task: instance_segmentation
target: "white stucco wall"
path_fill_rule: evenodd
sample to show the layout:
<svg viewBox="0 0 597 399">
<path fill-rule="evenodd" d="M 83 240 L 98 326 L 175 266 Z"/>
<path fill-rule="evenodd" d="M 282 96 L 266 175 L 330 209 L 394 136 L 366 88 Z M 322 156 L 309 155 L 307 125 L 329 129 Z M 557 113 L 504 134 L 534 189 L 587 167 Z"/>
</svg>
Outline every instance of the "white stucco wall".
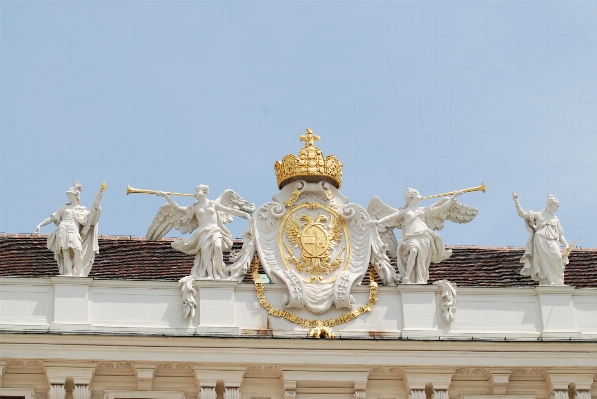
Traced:
<svg viewBox="0 0 597 399">
<path fill-rule="evenodd" d="M 253 285 L 224 282 L 201 282 L 196 296 L 197 312 L 194 320 L 185 320 L 182 315 L 181 295 L 176 282 L 95 280 L 88 278 L 55 277 L 46 279 L 18 278 L 0 278 L 0 330 L 49 330 L 125 332 L 144 334 L 162 333 L 176 335 L 305 335 L 305 330 L 284 319 L 272 317 L 259 305 Z M 440 311 L 441 300 L 439 288 L 433 285 L 402 285 L 397 287 L 379 287 L 378 301 L 373 310 L 348 323 L 335 327 L 334 331 L 341 336 L 446 339 L 478 338 L 516 340 L 557 339 L 589 340 L 597 338 L 597 288 L 576 289 L 569 287 L 505 288 L 458 288 L 456 319 L 451 323 L 445 322 Z M 285 287 L 269 283 L 265 288 L 268 301 L 281 309 Z M 342 314 L 346 309 L 332 310 L 319 317 L 304 309 L 288 309 L 300 316 L 312 319 L 325 319 Z M 370 288 L 361 286 L 353 289 L 356 305 L 366 304 Z"/>
</svg>

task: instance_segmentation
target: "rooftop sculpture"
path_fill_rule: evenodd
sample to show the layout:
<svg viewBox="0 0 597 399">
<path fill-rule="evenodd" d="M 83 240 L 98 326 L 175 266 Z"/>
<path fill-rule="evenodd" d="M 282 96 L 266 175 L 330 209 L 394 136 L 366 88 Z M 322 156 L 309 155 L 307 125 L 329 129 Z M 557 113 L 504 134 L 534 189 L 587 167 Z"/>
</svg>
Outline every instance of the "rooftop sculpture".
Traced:
<svg viewBox="0 0 597 399">
<path fill-rule="evenodd" d="M 485 184 L 468 189 L 424 197 L 416 189 L 408 188 L 405 194 L 405 206 L 394 209 L 374 196 L 367 209 L 350 202 L 340 191 L 343 164 L 333 154 L 326 157 L 315 144 L 320 138 L 309 129 L 299 139 L 305 143 L 298 156 L 290 154 L 274 164 L 279 192 L 268 202 L 257 208 L 230 189 L 226 190 L 215 200 L 208 200 L 209 186 L 197 185 L 194 195 L 128 188 L 127 193 L 153 194 L 165 198 L 167 203 L 160 208 L 146 233 L 149 241 L 161 240 L 172 229 L 192 234 L 188 239 L 172 241 L 171 248 L 195 257 L 190 275 L 179 279 L 184 317 L 193 321 L 197 304 L 195 296 L 200 281 L 210 284 L 215 280 L 242 281 L 248 272 L 252 278 L 260 305 L 270 314 L 309 329 L 308 337 L 334 337 L 331 327 L 348 322 L 372 310 L 378 299 L 378 282 L 387 286 L 402 284 L 428 284 L 430 265 L 448 259 L 452 254 L 436 231 L 441 230 L 446 219 L 456 223 L 469 223 L 478 215 L 478 210 L 460 203 L 456 198 L 466 192 L 485 191 Z M 70 201 L 37 226 L 36 231 L 53 221 L 58 227 L 48 238 L 47 247 L 54 252 L 60 274 L 70 276 L 87 276 L 98 250 L 97 225 L 101 210 L 99 203 L 107 185 L 103 184 L 90 211 L 80 205 L 81 185 L 77 183 L 66 192 Z M 559 204 L 555 197 L 549 195 L 546 208 L 542 212 L 523 211 L 514 192 L 515 206 L 531 234 L 521 261 L 524 265 L 521 274 L 530 276 L 542 285 L 564 285 L 564 271 L 572 245 L 568 245 L 557 217 L 553 215 Z M 455 319 L 457 286 L 444 278 L 433 283 L 441 288 L 443 318 L 447 324 Z M 240 251 L 232 251 L 232 235 L 225 225 L 232 221 L 235 215 L 248 220 Z M 357 304 L 350 291 L 369 276 L 369 297 L 367 303 Z M 286 293 L 271 302 L 267 298 L 267 290 L 262 280 L 261 269 L 269 282 L 280 285 Z M 192 196 L 196 201 L 188 206 L 180 206 L 171 196 Z M 348 310 L 336 317 L 320 318 L 333 307 Z M 420 207 L 422 200 L 436 197 L 444 197 L 430 206 Z M 230 251 L 230 262 L 224 263 L 225 251 Z M 395 227 L 402 230 L 399 240 L 394 234 Z M 389 259 L 395 257 L 398 273 Z M 316 315 L 313 319 L 306 312 Z"/>
<path fill-rule="evenodd" d="M 191 274 L 199 278 L 218 279 L 226 279 L 230 277 L 230 272 L 224 262 L 223 257 L 223 251 L 228 251 L 232 245 L 232 235 L 224 224 L 232 221 L 235 215 L 246 219 L 251 223 L 254 205 L 243 199 L 232 190 L 226 190 L 214 201 L 207 199 L 209 187 L 205 185 L 198 185 L 195 189 L 195 203 L 186 207 L 179 206 L 167 192 L 156 191 L 155 195 L 163 197 L 169 202 L 160 208 L 147 232 L 147 239 L 152 240 L 158 240 L 165 236 L 172 228 L 184 233 L 195 231 L 190 239 L 174 241 L 171 246 L 177 250 L 191 255 L 195 255 L 195 259 Z"/>
<path fill-rule="evenodd" d="M 376 219 L 368 223 L 377 225 L 391 256 L 397 258 L 398 267 L 403 283 L 427 284 L 429 277 L 429 267 L 431 263 L 438 263 L 450 257 L 453 251 L 445 249 L 442 238 L 434 231 L 443 229 L 445 219 L 458 223 L 466 223 L 472 221 L 477 214 L 479 210 L 463 205 L 455 199 L 464 192 L 479 191 L 485 192 L 485 184 L 471 189 L 447 193 L 451 197 L 443 198 L 431 206 L 423 207 L 418 206 L 423 199 L 436 197 L 444 194 L 422 197 L 417 190 L 410 188 L 406 190 L 405 197 L 406 204 L 404 208 L 394 209 L 383 203 L 377 196 L 372 199 L 368 207 L 368 212 Z M 394 227 L 402 230 L 399 243 L 393 232 Z"/>
<path fill-rule="evenodd" d="M 574 244 L 569 245 L 565 239 L 559 219 L 553 214 L 559 209 L 559 202 L 555 196 L 549 195 L 546 202 L 546 206 L 542 211 L 536 212 L 523 210 L 520 204 L 518 193 L 513 193 L 512 195 L 518 215 L 525 220 L 525 225 L 530 234 L 525 247 L 525 252 L 520 261 L 524 265 L 520 273 L 525 276 L 530 276 L 532 280 L 538 281 L 540 285 L 564 285 L 564 267 L 569 263 L 568 256 Z M 561 248 L 559 244 L 565 247 Z"/>
<path fill-rule="evenodd" d="M 57 228 L 48 238 L 47 248 L 53 252 L 58 265 L 60 275 L 71 276 L 87 276 L 91 270 L 95 256 L 99 251 L 97 228 L 101 210 L 100 203 L 103 193 L 107 187 L 106 183 L 102 184 L 93 204 L 90 210 L 80 204 L 82 188 L 81 183 L 77 182 L 65 192 L 70 202 L 60 207 L 48 218 L 41 222 L 35 229 L 35 234 L 39 234 L 40 228 L 51 223 L 55 224 Z"/>
</svg>

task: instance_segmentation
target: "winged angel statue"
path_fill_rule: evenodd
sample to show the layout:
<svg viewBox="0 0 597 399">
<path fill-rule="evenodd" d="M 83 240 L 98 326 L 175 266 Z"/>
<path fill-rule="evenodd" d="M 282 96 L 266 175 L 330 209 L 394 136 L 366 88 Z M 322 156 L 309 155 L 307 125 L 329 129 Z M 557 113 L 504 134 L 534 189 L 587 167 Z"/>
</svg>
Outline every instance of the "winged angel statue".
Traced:
<svg viewBox="0 0 597 399">
<path fill-rule="evenodd" d="M 196 230 L 190 239 L 173 241 L 171 246 L 176 250 L 189 254 L 195 255 L 194 265 L 190 274 L 199 278 L 218 279 L 227 279 L 232 277 L 230 267 L 225 265 L 223 258 L 223 251 L 229 250 L 232 245 L 232 237 L 230 231 L 224 226 L 233 220 L 233 216 L 239 216 L 251 222 L 255 206 L 242 198 L 232 190 L 226 189 L 215 201 L 207 199 L 209 188 L 205 185 L 198 185 L 195 190 L 196 202 L 188 207 L 181 207 L 165 192 L 156 190 L 155 195 L 164 197 L 168 202 L 160 208 L 148 230 L 147 235 L 148 240 L 158 240 L 163 237 L 173 228 L 183 233 L 189 233 Z"/>
<path fill-rule="evenodd" d="M 403 283 L 409 283 L 426 284 L 429 278 L 429 269 L 430 263 L 438 263 L 452 256 L 452 251 L 444 247 L 443 240 L 434 230 L 442 230 L 446 219 L 456 223 L 466 223 L 472 221 L 477 214 L 478 210 L 458 202 L 455 198 L 463 193 L 462 191 L 455 192 L 449 197 L 443 198 L 431 206 L 423 207 L 418 206 L 423 199 L 417 190 L 410 188 L 406 190 L 405 197 L 406 204 L 404 208 L 395 209 L 383 203 L 377 196 L 369 202 L 368 211 L 374 220 L 369 224 L 377 224 L 379 232 L 391 256 L 397 258 L 397 264 Z M 402 230 L 399 243 L 393 231 L 394 227 Z"/>
</svg>

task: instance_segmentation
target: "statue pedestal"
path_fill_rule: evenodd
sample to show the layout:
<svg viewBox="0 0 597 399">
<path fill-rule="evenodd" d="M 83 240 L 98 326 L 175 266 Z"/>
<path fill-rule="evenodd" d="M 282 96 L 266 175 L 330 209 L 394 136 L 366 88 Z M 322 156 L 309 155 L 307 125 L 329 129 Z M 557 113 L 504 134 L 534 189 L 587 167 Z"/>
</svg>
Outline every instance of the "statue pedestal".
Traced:
<svg viewBox="0 0 597 399">
<path fill-rule="evenodd" d="M 79 330 L 92 330 L 92 326 L 89 320 L 89 287 L 94 278 L 62 276 L 51 277 L 54 288 L 54 309 L 53 320 L 50 326 L 50 330 L 64 330 L 68 331 Z"/>
<path fill-rule="evenodd" d="M 543 325 L 541 336 L 543 338 L 580 338 L 581 335 L 576 326 L 572 297 L 575 287 L 571 286 L 537 286 L 535 289 L 537 292 L 541 309 L 541 318 Z"/>
<path fill-rule="evenodd" d="M 198 324 L 195 331 L 199 334 L 212 335 L 239 335 L 240 331 L 238 326 L 235 325 L 234 310 L 234 292 L 235 288 L 239 283 L 235 281 L 217 280 L 197 280 L 198 293 L 197 308 L 198 312 L 197 317 Z"/>
<path fill-rule="evenodd" d="M 399 284 L 399 291 L 402 298 L 404 326 L 402 333 L 402 338 L 415 337 L 419 338 L 424 337 L 438 337 L 443 335 L 443 331 L 438 329 L 438 322 L 437 317 L 438 311 L 438 307 L 436 299 L 436 293 L 438 289 L 437 285 L 415 284 Z"/>
</svg>

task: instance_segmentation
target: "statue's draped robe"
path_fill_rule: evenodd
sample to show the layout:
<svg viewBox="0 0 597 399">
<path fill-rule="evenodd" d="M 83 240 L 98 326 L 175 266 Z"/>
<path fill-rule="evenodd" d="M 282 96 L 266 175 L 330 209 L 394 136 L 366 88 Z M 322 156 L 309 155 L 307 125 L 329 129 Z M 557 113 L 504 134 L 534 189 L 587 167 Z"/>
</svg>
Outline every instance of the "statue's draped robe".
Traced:
<svg viewBox="0 0 597 399">
<path fill-rule="evenodd" d="M 195 255 L 194 265 L 190 274 L 202 278 L 209 277 L 208 270 L 213 271 L 213 278 L 227 278 L 226 267 L 223 263 L 220 265 L 216 264 L 216 258 L 214 248 L 214 243 L 221 238 L 222 251 L 228 251 L 232 246 L 232 236 L 229 230 L 225 226 L 220 217 L 217 211 L 215 211 L 217 215 L 217 224 L 211 224 L 201 227 L 194 233 L 190 239 L 173 241 L 171 245 L 174 249 L 187 254 Z M 185 209 L 185 214 L 181 220 L 181 223 L 185 223 L 194 216 L 194 210 L 192 205 Z"/>
<path fill-rule="evenodd" d="M 448 258 L 452 255 L 452 251 L 445 248 L 442 238 L 439 235 L 429 228 L 425 220 L 426 216 L 433 217 L 439 217 L 439 209 L 435 207 L 427 207 L 417 209 L 413 217 L 407 221 L 402 222 L 402 231 L 397 253 L 397 261 L 400 274 L 409 279 L 411 283 L 426 283 L 429 278 L 429 267 L 430 263 L 438 263 Z M 418 250 L 414 266 L 409 276 L 406 275 L 407 263 L 410 251 L 416 248 Z"/>
<path fill-rule="evenodd" d="M 52 214 L 52 218 L 54 222 L 58 227 L 49 237 L 47 243 L 47 248 L 54 252 L 54 256 L 59 268 L 59 274 L 63 275 L 67 273 L 64 264 L 64 249 L 75 249 L 80 251 L 81 276 L 88 276 L 94 261 L 95 256 L 99 251 L 97 231 L 97 224 L 92 226 L 82 240 L 80 233 L 81 227 L 87 223 L 87 219 L 89 212 L 85 207 L 80 205 L 74 206 L 67 204 L 60 207 L 57 211 Z"/>
<path fill-rule="evenodd" d="M 568 256 L 562 256 L 562 252 L 558 242 L 563 234 L 563 230 L 557 217 L 549 221 L 536 224 L 536 220 L 538 216 L 537 212 L 529 211 L 529 220 L 525 219 L 525 225 L 530 234 L 529 239 L 526 244 L 525 251 L 520 261 L 524 265 L 520 273 L 525 276 L 530 276 L 532 280 L 538 281 L 541 284 L 548 284 L 548 276 L 551 275 L 556 285 L 564 285 L 564 269 L 568 262 Z"/>
</svg>

